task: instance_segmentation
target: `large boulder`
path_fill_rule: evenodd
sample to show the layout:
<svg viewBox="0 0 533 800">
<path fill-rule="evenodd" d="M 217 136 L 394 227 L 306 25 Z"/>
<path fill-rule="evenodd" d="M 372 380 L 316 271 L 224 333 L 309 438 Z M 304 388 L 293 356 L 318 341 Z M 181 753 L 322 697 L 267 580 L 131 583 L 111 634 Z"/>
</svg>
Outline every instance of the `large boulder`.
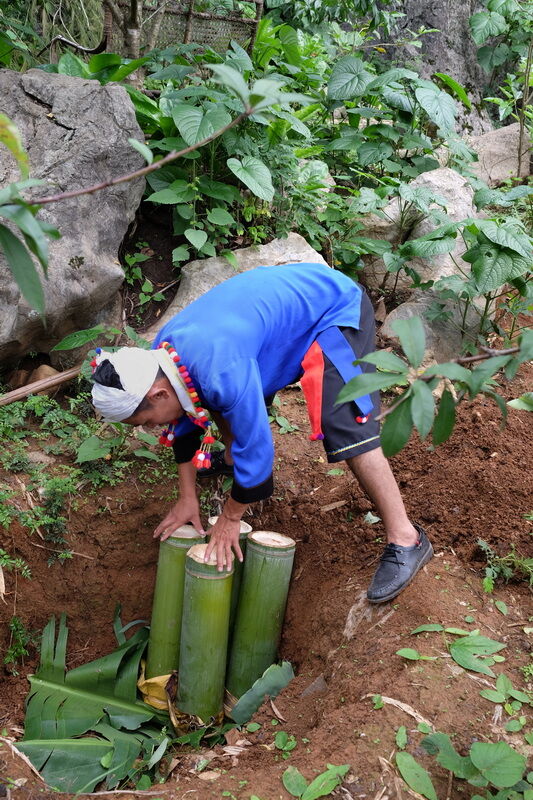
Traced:
<svg viewBox="0 0 533 800">
<path fill-rule="evenodd" d="M 446 221 L 455 222 L 478 215 L 473 204 L 473 191 L 467 180 L 453 169 L 442 167 L 421 174 L 409 184 L 412 188 L 423 187 L 442 197 L 446 202 Z M 371 215 L 363 222 L 365 226 L 364 235 L 375 239 L 388 241 L 394 245 L 428 234 L 436 228 L 437 224 L 428 216 L 412 213 L 411 224 L 406 221 L 407 212 L 395 198 L 384 210 L 385 217 Z M 433 280 L 457 273 L 462 254 L 465 250 L 462 239 L 458 235 L 453 252 L 435 256 L 429 260 L 417 258 L 412 259 L 409 264 L 421 277 L 424 281 Z M 364 282 L 374 289 L 392 285 L 397 276 L 388 274 L 382 258 L 374 256 L 365 256 Z M 396 285 L 397 289 L 408 289 L 413 283 L 403 270 L 399 275 Z"/>
<path fill-rule="evenodd" d="M 323 257 L 311 247 L 303 237 L 295 233 L 290 233 L 286 238 L 273 240 L 265 245 L 253 246 L 233 251 L 235 265 L 222 256 L 189 262 L 183 267 L 179 289 L 173 301 L 156 325 L 144 334 L 148 339 L 177 313 L 210 289 L 237 274 L 262 265 L 275 265 L 295 263 L 326 263 Z"/>
<path fill-rule="evenodd" d="M 141 178 L 96 192 L 44 206 L 38 216 L 61 231 L 61 239 L 50 242 L 49 277 L 45 282 L 46 312 L 44 320 L 24 301 L 1 253 L 0 258 L 0 361 L 12 361 L 29 351 L 47 351 L 68 333 L 105 321 L 120 322 L 120 306 L 116 301 L 124 275 L 118 259 L 118 250 L 142 197 L 145 180 Z M 134 171 L 144 165 L 144 159 L 128 142 L 128 137 L 143 140 L 128 93 L 118 85 L 101 86 L 98 82 L 35 70 L 22 74 L 0 69 L 0 92 L 2 109 L 16 124 L 29 155 L 31 176 L 48 181 L 48 186 L 36 187 L 34 197 L 88 187 Z M 0 187 L 19 179 L 17 166 L 7 148 L 0 148 Z"/>
<path fill-rule="evenodd" d="M 523 142 L 520 142 L 520 126 L 518 122 L 469 139 L 469 143 L 478 156 L 478 161 L 472 164 L 471 168 L 474 173 L 491 187 L 498 186 L 510 178 L 524 178 L 530 176 L 531 141 L 526 128 L 524 132 Z M 521 149 L 520 170 L 518 164 L 518 155 Z"/>
</svg>

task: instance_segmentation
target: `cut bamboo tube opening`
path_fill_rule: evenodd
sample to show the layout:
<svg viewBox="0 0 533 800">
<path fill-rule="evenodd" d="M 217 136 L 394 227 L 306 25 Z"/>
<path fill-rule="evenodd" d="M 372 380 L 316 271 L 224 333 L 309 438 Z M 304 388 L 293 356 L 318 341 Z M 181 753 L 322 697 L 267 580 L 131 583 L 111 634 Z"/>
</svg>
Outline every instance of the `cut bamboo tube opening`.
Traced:
<svg viewBox="0 0 533 800">
<path fill-rule="evenodd" d="M 257 531 L 248 535 L 246 560 L 244 566 L 241 588 L 234 629 L 226 683 L 228 691 L 236 698 L 240 698 L 275 660 L 283 623 L 296 543 L 290 538 L 272 531 Z"/>
<path fill-rule="evenodd" d="M 212 553 L 208 564 L 204 561 L 207 544 L 196 544 L 188 551 L 185 566 L 185 580 L 179 668 L 178 710 L 198 718 L 204 723 L 219 716 L 223 709 L 224 690 L 233 571 L 217 571 L 216 553 Z"/>
<path fill-rule="evenodd" d="M 244 562 L 240 562 L 235 556 L 233 563 L 233 578 L 230 617 L 229 627 L 230 631 L 230 638 L 233 629 L 238 605 L 244 565 Z M 244 558 L 245 559 L 248 534 L 252 532 L 252 527 L 247 523 L 241 520 L 240 523 L 239 544 Z M 208 518 L 208 528 L 212 527 L 218 519 L 218 515 Z"/>
<path fill-rule="evenodd" d="M 160 543 L 159 556 L 157 569 L 145 675 L 150 678 L 166 675 L 178 669 L 185 572 L 185 563 L 187 552 L 193 544 L 205 542 L 205 538 L 196 532 L 192 525 L 184 525 L 172 533 L 170 537 Z"/>
</svg>

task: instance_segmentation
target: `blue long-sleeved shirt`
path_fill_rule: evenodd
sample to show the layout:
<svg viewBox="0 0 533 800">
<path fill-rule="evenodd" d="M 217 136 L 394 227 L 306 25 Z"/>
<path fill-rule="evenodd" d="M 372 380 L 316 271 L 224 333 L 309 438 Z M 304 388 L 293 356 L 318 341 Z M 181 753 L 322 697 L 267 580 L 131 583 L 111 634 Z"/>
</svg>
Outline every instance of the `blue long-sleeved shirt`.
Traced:
<svg viewBox="0 0 533 800">
<path fill-rule="evenodd" d="M 300 263 L 277 266 L 264 266 L 237 275 L 213 288 L 180 312 L 161 329 L 153 344 L 154 349 L 163 341 L 170 342 L 187 368 L 204 406 L 221 414 L 230 426 L 234 439 L 232 450 L 235 478 L 231 496 L 242 503 L 267 498 L 272 492 L 273 443 L 264 399 L 300 377 L 302 360 L 319 333 L 332 326 L 359 327 L 361 288 L 348 277 L 322 264 Z M 184 417 L 176 433 L 190 436 L 195 427 Z"/>
</svg>

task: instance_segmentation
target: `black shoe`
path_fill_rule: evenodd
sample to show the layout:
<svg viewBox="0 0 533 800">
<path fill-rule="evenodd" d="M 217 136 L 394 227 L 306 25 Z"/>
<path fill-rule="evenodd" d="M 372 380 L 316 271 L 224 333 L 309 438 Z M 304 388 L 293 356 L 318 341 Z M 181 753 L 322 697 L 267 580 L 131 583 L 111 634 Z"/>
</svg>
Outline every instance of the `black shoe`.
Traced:
<svg viewBox="0 0 533 800">
<path fill-rule="evenodd" d="M 208 478 L 220 475 L 232 476 L 233 478 L 234 472 L 233 465 L 227 464 L 224 458 L 225 450 L 220 450 L 211 454 L 211 466 L 208 468 L 198 470 L 197 477 L 202 478 Z"/>
<path fill-rule="evenodd" d="M 415 546 L 406 547 L 391 543 L 387 544 L 367 592 L 367 598 L 370 603 L 378 604 L 392 600 L 413 580 L 417 573 L 433 556 L 433 548 L 424 530 L 420 525 L 412 523 L 420 536 L 418 542 Z"/>
</svg>

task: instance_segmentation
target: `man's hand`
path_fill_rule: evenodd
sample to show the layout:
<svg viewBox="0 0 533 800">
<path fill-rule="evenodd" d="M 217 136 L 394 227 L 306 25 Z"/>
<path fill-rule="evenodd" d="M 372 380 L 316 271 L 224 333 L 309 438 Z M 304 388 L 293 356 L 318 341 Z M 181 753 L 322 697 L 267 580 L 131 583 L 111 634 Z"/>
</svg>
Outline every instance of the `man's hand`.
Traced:
<svg viewBox="0 0 533 800">
<path fill-rule="evenodd" d="M 200 519 L 200 509 L 198 501 L 195 495 L 194 496 L 181 498 L 172 508 L 155 530 L 153 536 L 155 538 L 159 537 L 162 541 L 167 539 L 175 530 L 185 524 L 191 523 L 200 535 L 206 535 Z"/>
<path fill-rule="evenodd" d="M 232 547 L 239 561 L 243 561 L 243 557 L 239 542 L 240 526 L 240 519 L 229 519 L 222 514 L 218 519 L 214 526 L 208 532 L 210 539 L 205 555 L 205 561 L 207 562 L 212 552 L 216 553 L 218 572 L 222 571 L 225 566 L 228 571 L 231 570 L 233 559 Z"/>
</svg>

